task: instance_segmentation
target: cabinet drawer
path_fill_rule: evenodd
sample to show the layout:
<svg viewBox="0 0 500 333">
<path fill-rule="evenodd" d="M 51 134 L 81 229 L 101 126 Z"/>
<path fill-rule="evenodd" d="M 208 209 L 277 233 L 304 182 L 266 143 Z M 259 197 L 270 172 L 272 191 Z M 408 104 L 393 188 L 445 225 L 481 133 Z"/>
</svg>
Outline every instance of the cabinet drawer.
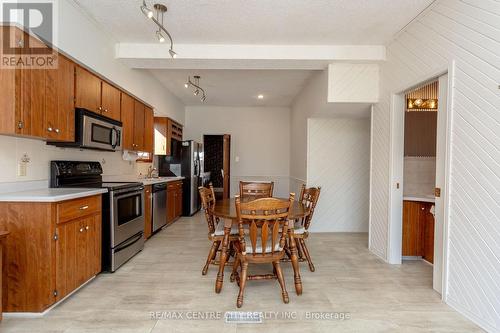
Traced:
<svg viewBox="0 0 500 333">
<path fill-rule="evenodd" d="M 95 196 L 80 198 L 76 199 L 62 202 L 57 204 L 57 209 L 58 223 L 68 221 L 77 218 L 89 215 L 101 211 L 101 196 Z"/>
</svg>

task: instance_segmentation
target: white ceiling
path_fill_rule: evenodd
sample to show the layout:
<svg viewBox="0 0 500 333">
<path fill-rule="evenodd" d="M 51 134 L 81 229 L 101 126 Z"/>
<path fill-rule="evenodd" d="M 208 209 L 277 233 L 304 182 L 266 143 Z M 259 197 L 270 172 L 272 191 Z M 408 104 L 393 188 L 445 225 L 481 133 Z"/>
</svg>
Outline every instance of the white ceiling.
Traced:
<svg viewBox="0 0 500 333">
<path fill-rule="evenodd" d="M 164 24 L 172 35 L 175 43 L 214 44 L 275 44 L 334 45 L 385 44 L 396 33 L 434 0 L 218 0 L 146 0 L 150 6 L 154 1 L 165 4 L 168 8 Z M 139 9 L 142 0 L 73 0 L 79 5 L 99 23 L 106 27 L 119 42 L 155 42 L 154 24 L 146 19 Z"/>
<path fill-rule="evenodd" d="M 185 105 L 248 106 L 289 106 L 295 96 L 302 88 L 313 71 L 285 70 L 150 70 L 161 81 L 164 86 L 182 100 Z M 192 88 L 185 89 L 184 85 L 188 76 L 201 75 L 200 86 L 207 92 L 207 99 L 205 103 L 201 102 L 199 97 L 193 95 Z M 256 97 L 260 94 L 264 94 L 264 99 L 260 100 Z"/>
</svg>

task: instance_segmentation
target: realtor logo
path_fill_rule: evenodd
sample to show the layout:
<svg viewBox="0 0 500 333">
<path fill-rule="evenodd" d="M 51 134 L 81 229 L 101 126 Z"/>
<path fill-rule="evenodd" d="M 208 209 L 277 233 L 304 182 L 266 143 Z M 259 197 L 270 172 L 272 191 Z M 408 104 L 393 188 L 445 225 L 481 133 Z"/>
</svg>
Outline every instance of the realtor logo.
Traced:
<svg viewBox="0 0 500 333">
<path fill-rule="evenodd" d="M 55 43 L 56 31 L 56 0 L 2 0 L 0 5 L 2 25 L 0 49 L 0 68 L 31 69 L 37 68 L 42 69 L 53 68 L 57 68 L 57 52 L 53 47 Z"/>
</svg>

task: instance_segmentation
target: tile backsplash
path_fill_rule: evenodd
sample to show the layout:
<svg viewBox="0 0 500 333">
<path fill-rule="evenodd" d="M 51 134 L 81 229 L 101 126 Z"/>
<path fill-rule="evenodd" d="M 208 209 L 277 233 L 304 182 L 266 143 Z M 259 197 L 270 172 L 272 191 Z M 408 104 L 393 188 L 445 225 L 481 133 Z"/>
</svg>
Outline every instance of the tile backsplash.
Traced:
<svg viewBox="0 0 500 333">
<path fill-rule="evenodd" d="M 436 162 L 436 157 L 404 157 L 404 187 L 403 192 L 405 196 L 433 195 L 435 186 Z"/>
</svg>

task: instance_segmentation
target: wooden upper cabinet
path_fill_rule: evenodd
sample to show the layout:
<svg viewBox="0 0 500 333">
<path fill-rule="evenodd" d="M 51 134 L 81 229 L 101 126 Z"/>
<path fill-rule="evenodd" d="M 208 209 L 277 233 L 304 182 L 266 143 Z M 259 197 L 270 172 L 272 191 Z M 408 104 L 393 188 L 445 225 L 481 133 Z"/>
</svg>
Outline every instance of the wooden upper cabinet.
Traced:
<svg viewBox="0 0 500 333">
<path fill-rule="evenodd" d="M 145 112 L 145 108 L 144 104 L 134 99 L 134 125 L 133 123 L 134 131 L 134 144 L 135 150 L 144 151 L 144 136 L 145 118 L 144 114 Z"/>
<path fill-rule="evenodd" d="M 120 90 L 116 88 L 108 83 L 102 80 L 102 102 L 101 100 L 102 115 L 116 120 L 121 122 L 121 114 L 120 110 L 121 94 Z"/>
<path fill-rule="evenodd" d="M 76 68 L 76 82 L 75 86 L 76 96 L 76 108 L 83 108 L 96 113 L 101 113 L 101 79 L 88 71 L 78 66 Z"/>
<path fill-rule="evenodd" d="M 155 155 L 171 155 L 171 144 L 172 138 L 182 142 L 182 136 L 183 126 L 171 119 L 166 117 L 155 117 L 154 124 L 155 130 L 155 134 L 154 136 L 155 140 L 154 144 L 155 148 Z"/>
<path fill-rule="evenodd" d="M 128 150 L 135 150 L 134 135 L 134 122 L 135 118 L 134 114 L 135 100 L 130 96 L 128 94 L 122 93 L 121 100 L 121 112 L 123 120 L 122 145 L 123 149 Z"/>
<path fill-rule="evenodd" d="M 147 106 L 145 106 L 144 111 L 144 152 L 149 152 L 147 153 L 153 154 L 154 149 L 153 144 L 154 146 L 154 132 L 153 134 L 154 126 L 154 120 L 153 109 Z"/>
<path fill-rule="evenodd" d="M 0 105 L 1 109 L 0 116 L 0 133 L 7 134 L 44 138 L 51 140 L 70 141 L 74 140 L 74 64 L 68 59 L 59 54 L 58 59 L 58 67 L 53 69 L 48 68 L 44 69 L 27 68 L 7 69 L 0 70 Z M 30 45 L 40 47 L 42 42 L 20 31 L 26 41 L 28 37 Z"/>
<path fill-rule="evenodd" d="M 59 55 L 58 60 L 58 69 L 50 69 L 46 71 L 45 102 L 44 125 L 47 139 L 58 141 L 74 141 L 75 137 L 75 123 L 74 100 L 74 86 L 75 82 L 74 71 L 74 63 L 63 56 Z"/>
<path fill-rule="evenodd" d="M 167 125 L 168 121 L 166 117 L 154 117 L 154 155 L 171 155 L 171 149 L 169 142 L 167 146 Z"/>
</svg>

